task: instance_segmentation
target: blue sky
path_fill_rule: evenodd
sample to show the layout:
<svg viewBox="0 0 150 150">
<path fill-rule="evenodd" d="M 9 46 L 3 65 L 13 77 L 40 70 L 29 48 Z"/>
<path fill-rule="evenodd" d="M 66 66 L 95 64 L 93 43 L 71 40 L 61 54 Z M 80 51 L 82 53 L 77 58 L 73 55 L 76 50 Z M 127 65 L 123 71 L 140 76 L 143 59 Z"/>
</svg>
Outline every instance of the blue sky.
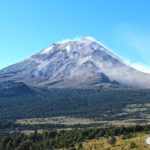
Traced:
<svg viewBox="0 0 150 150">
<path fill-rule="evenodd" d="M 150 21 L 150 0 L 78 0 L 6 0 L 0 0 L 0 68 L 2 68 L 19 61 L 31 55 L 36 53 L 49 46 L 53 43 L 65 39 L 71 39 L 76 37 L 80 37 L 91 36 L 95 38 L 103 43 L 108 47 L 127 61 L 134 66 L 145 71 L 150 71 Z"/>
</svg>

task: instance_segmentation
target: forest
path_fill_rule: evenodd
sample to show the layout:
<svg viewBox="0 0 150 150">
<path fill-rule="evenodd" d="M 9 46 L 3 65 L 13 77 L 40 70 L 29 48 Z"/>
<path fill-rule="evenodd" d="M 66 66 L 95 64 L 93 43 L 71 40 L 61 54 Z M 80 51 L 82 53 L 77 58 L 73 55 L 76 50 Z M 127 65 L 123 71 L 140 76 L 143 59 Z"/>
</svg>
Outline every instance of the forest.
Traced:
<svg viewBox="0 0 150 150">
<path fill-rule="evenodd" d="M 124 127 L 126 126 L 119 127 L 99 128 L 92 128 L 78 129 L 66 130 L 62 130 L 56 131 L 58 130 L 53 130 L 45 131 L 39 134 L 36 130 L 32 133 L 28 135 L 23 133 L 17 132 L 1 134 L 0 137 L 0 150 L 48 150 L 59 149 L 78 150 L 82 150 L 82 142 L 89 140 L 96 139 L 101 138 L 99 137 L 104 137 L 108 139 L 108 144 L 112 145 L 111 146 L 115 145 L 116 141 L 116 136 L 121 136 L 123 140 L 124 139 L 130 139 L 136 133 L 150 133 L 150 125 L 142 126 L 137 126 L 132 126 Z M 133 146 L 135 145 L 130 145 Z"/>
<path fill-rule="evenodd" d="M 120 89 L 107 90 L 101 89 L 61 89 L 41 90 L 37 89 L 31 90 L 24 88 L 26 92 L 20 95 L 15 92 L 13 87 L 13 90 L 9 89 L 6 95 L 0 95 L 0 129 L 3 124 L 11 124 L 17 120 L 15 119 L 36 118 L 40 118 L 60 116 L 68 116 L 78 118 L 90 118 L 103 121 L 104 120 L 108 120 L 113 121 L 111 120 L 134 119 L 142 119 L 141 113 L 139 110 L 143 107 L 142 113 L 148 114 L 150 111 L 149 107 L 150 101 L 150 90 L 140 90 L 126 89 L 128 90 Z M 133 104 L 133 108 L 136 108 L 137 110 L 131 113 L 132 107 Z M 126 107 L 131 109 L 126 111 Z M 146 117 L 143 121 L 147 122 Z M 19 86 L 18 92 L 21 90 Z M 139 104 L 141 107 L 140 109 Z"/>
</svg>

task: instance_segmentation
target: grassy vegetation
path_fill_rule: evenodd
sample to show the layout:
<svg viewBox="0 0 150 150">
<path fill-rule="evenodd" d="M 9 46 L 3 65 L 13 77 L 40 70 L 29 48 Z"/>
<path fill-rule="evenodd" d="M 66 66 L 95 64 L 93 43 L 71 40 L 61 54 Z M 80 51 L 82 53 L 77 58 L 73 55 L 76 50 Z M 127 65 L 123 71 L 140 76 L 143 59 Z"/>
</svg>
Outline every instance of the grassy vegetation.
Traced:
<svg viewBox="0 0 150 150">
<path fill-rule="evenodd" d="M 95 121 L 91 119 L 85 118 L 76 118 L 65 116 L 61 116 L 63 117 L 58 117 L 44 118 L 40 118 L 24 119 L 20 119 L 16 120 L 16 123 L 19 124 L 28 125 L 43 124 L 56 124 L 69 125 L 73 125 L 82 124 L 80 125 L 84 124 L 83 125 L 95 123 L 100 123 L 100 121 Z"/>
<path fill-rule="evenodd" d="M 133 135 L 132 136 L 132 137 L 128 139 L 123 139 L 122 136 L 118 136 L 114 137 L 116 138 L 116 143 L 113 145 L 108 142 L 109 140 L 109 138 L 103 137 L 97 139 L 86 141 L 82 143 L 82 149 L 85 150 L 132 150 L 130 149 L 137 150 L 146 150 L 150 149 L 150 146 L 145 143 L 146 139 L 149 135 L 150 134 L 142 133 L 138 133 Z M 79 144 L 76 144 L 76 148 L 79 147 Z"/>
</svg>

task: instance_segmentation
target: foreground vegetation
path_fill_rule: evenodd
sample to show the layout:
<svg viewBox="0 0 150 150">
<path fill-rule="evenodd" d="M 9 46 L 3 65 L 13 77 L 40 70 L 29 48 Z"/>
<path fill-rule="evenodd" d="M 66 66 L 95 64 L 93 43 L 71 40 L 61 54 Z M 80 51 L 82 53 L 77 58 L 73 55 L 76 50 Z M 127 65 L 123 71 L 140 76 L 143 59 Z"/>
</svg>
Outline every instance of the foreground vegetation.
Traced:
<svg viewBox="0 0 150 150">
<path fill-rule="evenodd" d="M 101 128 L 81 129 L 63 130 L 57 131 L 53 130 L 48 132 L 47 131 L 40 133 L 39 134 L 36 130 L 33 134 L 28 135 L 21 133 L 6 133 L 1 135 L 0 142 L 0 150 L 43 150 L 64 149 L 76 150 L 88 149 L 92 149 L 99 150 L 100 148 L 107 149 L 107 150 L 112 149 L 116 150 L 120 148 L 126 149 L 130 147 L 130 149 L 139 148 L 139 150 L 142 146 L 142 150 L 143 150 L 149 146 L 144 145 L 144 141 L 150 131 L 150 126 L 131 126 L 129 127 L 117 127 Z"/>
<path fill-rule="evenodd" d="M 85 150 L 91 150 L 89 149 L 96 150 L 149 150 L 150 148 L 150 146 L 145 143 L 146 139 L 149 135 L 145 133 L 133 133 L 135 134 L 130 134 L 130 136 L 124 139 L 124 137 L 122 136 L 118 136 L 114 137 L 115 139 L 113 144 L 113 141 L 111 137 L 104 137 L 92 140 L 87 141 L 82 143 L 82 149 Z M 76 147 L 79 147 L 79 144 L 77 144 Z"/>
</svg>

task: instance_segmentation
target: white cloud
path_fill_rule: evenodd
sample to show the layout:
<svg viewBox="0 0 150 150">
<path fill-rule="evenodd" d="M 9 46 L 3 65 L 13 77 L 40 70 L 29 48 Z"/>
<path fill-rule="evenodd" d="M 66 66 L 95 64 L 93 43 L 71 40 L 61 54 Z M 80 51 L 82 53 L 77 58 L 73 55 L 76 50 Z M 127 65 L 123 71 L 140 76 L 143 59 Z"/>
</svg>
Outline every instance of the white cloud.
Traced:
<svg viewBox="0 0 150 150">
<path fill-rule="evenodd" d="M 146 66 L 142 64 L 138 63 L 131 63 L 130 65 L 138 70 L 143 72 L 146 73 L 150 73 L 150 66 Z"/>
<path fill-rule="evenodd" d="M 131 44 L 137 51 L 138 49 L 138 51 L 144 58 L 145 59 L 149 61 L 150 59 L 150 35 L 141 36 L 137 36 L 129 32 L 126 32 L 126 37 L 129 41 L 130 39 L 129 44 Z M 105 48 L 111 53 L 114 54 L 117 58 L 118 59 L 123 62 L 123 63 L 132 67 L 142 72 L 146 73 L 150 73 L 150 66 L 145 65 L 141 63 L 135 62 L 133 62 L 125 58 L 124 58 L 116 53 L 115 52 L 115 51 L 109 48 L 105 45 L 102 43 L 91 37 L 93 39 L 100 44 Z"/>
<path fill-rule="evenodd" d="M 120 47 L 122 51 L 123 50 L 126 55 L 127 59 L 124 59 L 126 63 L 139 70 L 143 72 L 150 73 L 150 30 L 142 28 L 134 24 L 126 23 L 120 23 L 114 30 L 112 34 L 112 39 L 114 43 L 115 41 L 115 45 L 120 45 L 117 47 Z M 134 58 L 134 60 L 130 59 L 133 58 Z"/>
</svg>

